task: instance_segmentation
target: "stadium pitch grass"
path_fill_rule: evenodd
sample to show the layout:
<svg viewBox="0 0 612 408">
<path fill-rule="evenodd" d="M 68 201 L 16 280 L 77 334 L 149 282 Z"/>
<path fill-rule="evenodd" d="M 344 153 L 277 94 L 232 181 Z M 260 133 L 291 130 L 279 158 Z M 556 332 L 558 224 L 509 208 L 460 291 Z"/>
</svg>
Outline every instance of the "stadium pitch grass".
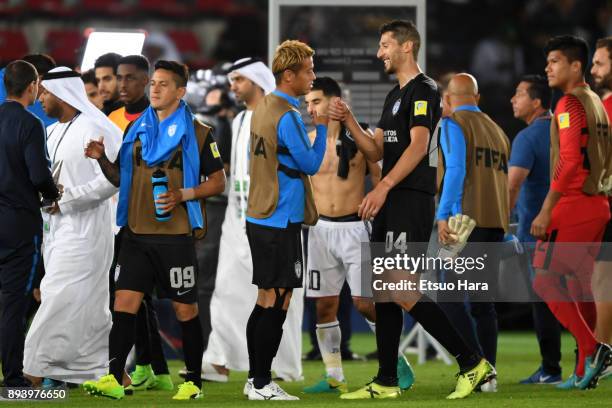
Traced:
<svg viewBox="0 0 612 408">
<path fill-rule="evenodd" d="M 475 393 L 464 400 L 448 401 L 444 397 L 451 392 L 455 384 L 456 365 L 447 366 L 440 361 L 429 362 L 423 365 L 417 365 L 415 355 L 408 356 L 417 376 L 415 385 L 396 400 L 377 400 L 343 401 L 333 394 L 307 395 L 302 393 L 302 388 L 319 380 L 324 371 L 322 362 L 304 362 L 304 382 L 279 383 L 286 391 L 300 397 L 301 401 L 289 402 L 271 402 L 249 401 L 241 394 L 247 373 L 231 373 L 229 382 L 224 384 L 204 382 L 203 399 L 189 401 L 175 401 L 171 399 L 173 392 L 150 391 L 139 392 L 118 401 L 88 395 L 81 389 L 70 390 L 68 398 L 60 402 L 31 402 L 19 403 L 14 406 L 63 407 L 77 407 L 81 408 L 111 406 L 140 408 L 195 405 L 221 407 L 233 407 L 247 405 L 286 405 L 312 407 L 367 406 L 371 404 L 377 408 L 406 406 L 415 407 L 476 407 L 489 406 L 497 408 L 516 407 L 524 408 L 573 406 L 582 408 L 595 407 L 612 407 L 612 378 L 601 380 L 597 389 L 584 391 L 576 390 L 567 391 L 557 390 L 554 386 L 536 385 L 518 385 L 519 380 L 530 375 L 539 365 L 539 353 L 535 333 L 500 333 L 498 345 L 498 393 Z M 344 370 L 351 391 L 371 380 L 378 370 L 376 361 L 353 361 L 344 363 Z M 563 379 L 570 375 L 574 364 L 574 342 L 570 335 L 565 333 L 562 340 L 562 357 Z M 371 334 L 354 334 L 351 341 L 353 351 L 363 355 L 375 350 L 375 337 Z M 169 361 L 170 370 L 176 385 L 182 382 L 176 373 L 184 365 L 179 360 Z M 309 348 L 308 338 L 304 336 L 304 350 Z"/>
</svg>

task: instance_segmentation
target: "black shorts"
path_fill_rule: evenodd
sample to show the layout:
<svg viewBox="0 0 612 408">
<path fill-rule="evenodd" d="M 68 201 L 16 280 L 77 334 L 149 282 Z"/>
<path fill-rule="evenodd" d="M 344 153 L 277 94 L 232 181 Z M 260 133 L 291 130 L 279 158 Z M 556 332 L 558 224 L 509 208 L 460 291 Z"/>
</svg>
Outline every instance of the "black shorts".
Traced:
<svg viewBox="0 0 612 408">
<path fill-rule="evenodd" d="M 247 233 L 253 264 L 253 278 L 252 283 L 261 289 L 282 288 L 297 288 L 302 287 L 303 268 L 301 234 L 301 223 L 291 223 L 285 228 L 275 228 L 247 222 Z"/>
<path fill-rule="evenodd" d="M 198 271 L 193 236 L 182 236 L 142 235 L 136 234 L 124 227 L 117 266 L 115 272 L 115 290 L 130 290 L 152 295 L 153 288 L 156 287 L 158 298 L 169 298 L 177 302 L 188 304 L 196 303 L 198 299 L 197 277 Z"/>
<path fill-rule="evenodd" d="M 602 244 L 599 252 L 595 260 L 598 261 L 612 262 L 612 220 L 607 223 L 602 239 Z"/>
<path fill-rule="evenodd" d="M 397 189 L 389 192 L 383 206 L 373 221 L 371 242 L 395 243 L 399 240 L 406 240 L 403 242 L 428 243 L 433 229 L 433 224 L 435 213 L 435 205 L 434 196 L 426 193 L 413 190 L 403 189 Z"/>
</svg>

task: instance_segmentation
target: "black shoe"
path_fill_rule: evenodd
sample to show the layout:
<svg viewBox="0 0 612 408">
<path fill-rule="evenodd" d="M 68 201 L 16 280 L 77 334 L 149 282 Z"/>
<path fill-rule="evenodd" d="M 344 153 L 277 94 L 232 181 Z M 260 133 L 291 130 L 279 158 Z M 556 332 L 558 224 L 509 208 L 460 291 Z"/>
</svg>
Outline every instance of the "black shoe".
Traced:
<svg viewBox="0 0 612 408">
<path fill-rule="evenodd" d="M 365 357 L 353 352 L 349 349 L 350 350 L 345 350 L 341 351 L 341 357 L 343 361 L 366 361 Z"/>
<path fill-rule="evenodd" d="M 374 351 L 369 353 L 365 355 L 366 360 L 377 360 L 378 358 L 378 351 L 376 350 Z"/>
<path fill-rule="evenodd" d="M 322 360 L 322 358 L 319 350 L 313 349 L 308 352 L 307 352 L 303 358 L 303 360 L 310 361 L 318 361 Z"/>
</svg>

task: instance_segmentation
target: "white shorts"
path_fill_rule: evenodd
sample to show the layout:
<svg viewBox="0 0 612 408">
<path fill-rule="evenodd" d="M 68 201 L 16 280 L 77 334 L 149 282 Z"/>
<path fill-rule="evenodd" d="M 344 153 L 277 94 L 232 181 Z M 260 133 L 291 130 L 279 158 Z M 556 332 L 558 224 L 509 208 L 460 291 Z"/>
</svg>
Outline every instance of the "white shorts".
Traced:
<svg viewBox="0 0 612 408">
<path fill-rule="evenodd" d="M 306 297 L 315 297 L 338 296 L 346 280 L 354 297 L 372 297 L 371 282 L 368 265 L 370 261 L 369 247 L 361 244 L 369 242 L 368 229 L 363 221 L 336 222 L 319 219 L 316 225 L 309 228 L 308 239 Z M 362 270 L 366 276 L 362 277 Z"/>
</svg>

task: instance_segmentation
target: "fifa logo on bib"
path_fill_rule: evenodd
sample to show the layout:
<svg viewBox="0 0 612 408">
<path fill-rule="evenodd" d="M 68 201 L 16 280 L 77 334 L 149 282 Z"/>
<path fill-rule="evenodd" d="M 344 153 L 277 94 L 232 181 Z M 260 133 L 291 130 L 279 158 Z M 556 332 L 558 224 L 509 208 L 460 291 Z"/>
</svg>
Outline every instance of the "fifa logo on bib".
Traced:
<svg viewBox="0 0 612 408">
<path fill-rule="evenodd" d="M 296 263 L 295 261 L 294 267 L 295 273 L 297 278 L 300 279 L 302 274 L 302 265 L 301 261 L 297 261 Z"/>
<path fill-rule="evenodd" d="M 169 137 L 173 137 L 174 136 L 176 132 L 177 126 L 178 125 L 174 124 L 168 127 L 168 132 L 167 132 Z"/>
</svg>

